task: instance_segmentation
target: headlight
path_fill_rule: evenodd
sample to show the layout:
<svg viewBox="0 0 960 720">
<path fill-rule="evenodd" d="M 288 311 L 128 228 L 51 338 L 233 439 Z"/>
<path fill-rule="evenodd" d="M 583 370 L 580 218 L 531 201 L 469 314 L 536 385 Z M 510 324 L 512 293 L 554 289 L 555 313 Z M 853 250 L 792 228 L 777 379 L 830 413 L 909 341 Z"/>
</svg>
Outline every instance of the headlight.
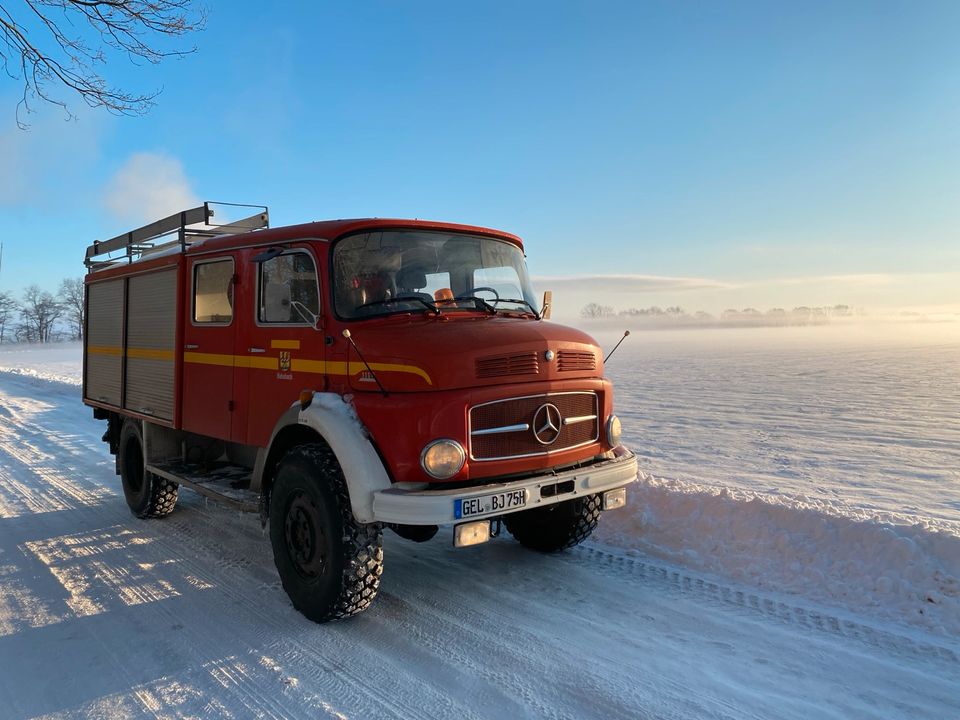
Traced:
<svg viewBox="0 0 960 720">
<path fill-rule="evenodd" d="M 438 439 L 426 445 L 421 454 L 421 466 L 428 475 L 437 479 L 447 479 L 458 473 L 464 464 L 466 455 L 464 449 L 457 441 L 449 439 Z"/>
<path fill-rule="evenodd" d="M 608 419 L 606 426 L 606 434 L 608 442 L 611 448 L 619 446 L 621 442 L 622 429 L 620 419 L 615 415 L 611 415 Z"/>
</svg>

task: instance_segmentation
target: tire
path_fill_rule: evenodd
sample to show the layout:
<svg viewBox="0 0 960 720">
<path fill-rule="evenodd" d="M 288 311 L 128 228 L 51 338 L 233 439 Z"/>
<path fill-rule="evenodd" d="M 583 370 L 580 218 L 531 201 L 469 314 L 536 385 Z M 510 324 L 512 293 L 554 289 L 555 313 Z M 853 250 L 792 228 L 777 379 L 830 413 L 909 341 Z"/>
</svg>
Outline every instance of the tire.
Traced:
<svg viewBox="0 0 960 720">
<path fill-rule="evenodd" d="M 138 422 L 126 419 L 121 430 L 117 457 L 125 499 L 133 514 L 141 518 L 158 518 L 166 516 L 174 509 L 178 496 L 178 484 L 146 472 L 144 458 L 142 433 Z"/>
<path fill-rule="evenodd" d="M 276 566 L 283 586 L 295 608 L 309 619 L 319 623 L 352 616 L 368 608 L 377 595 L 383 567 L 382 528 L 380 524 L 360 524 L 354 518 L 347 488 L 341 467 L 330 449 L 324 444 L 316 443 L 293 448 L 281 460 L 271 492 L 269 510 L 271 542 Z"/>
<path fill-rule="evenodd" d="M 577 545 L 589 537 L 597 526 L 601 510 L 601 499 L 599 495 L 590 495 L 547 506 L 509 514 L 503 517 L 504 524 L 513 537 L 524 546 L 542 552 L 557 552 Z"/>
</svg>

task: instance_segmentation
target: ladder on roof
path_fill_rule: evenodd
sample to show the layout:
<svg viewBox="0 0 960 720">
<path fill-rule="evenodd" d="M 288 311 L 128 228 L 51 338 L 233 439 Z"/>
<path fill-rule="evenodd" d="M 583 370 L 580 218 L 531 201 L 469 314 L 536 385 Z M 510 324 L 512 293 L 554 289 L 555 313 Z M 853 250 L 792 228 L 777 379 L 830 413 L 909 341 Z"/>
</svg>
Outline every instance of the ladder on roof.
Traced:
<svg viewBox="0 0 960 720">
<path fill-rule="evenodd" d="M 239 204 L 208 201 L 200 206 L 183 211 L 105 241 L 96 241 L 86 249 L 84 264 L 90 272 L 124 261 L 130 263 L 146 255 L 169 249 L 183 252 L 195 241 L 205 238 L 253 231 L 269 227 L 269 212 L 267 206 Z M 242 219 L 219 225 L 211 222 L 215 212 L 212 206 L 225 206 L 250 209 L 254 208 L 258 211 Z M 111 253 L 122 252 L 119 256 L 110 257 Z"/>
</svg>

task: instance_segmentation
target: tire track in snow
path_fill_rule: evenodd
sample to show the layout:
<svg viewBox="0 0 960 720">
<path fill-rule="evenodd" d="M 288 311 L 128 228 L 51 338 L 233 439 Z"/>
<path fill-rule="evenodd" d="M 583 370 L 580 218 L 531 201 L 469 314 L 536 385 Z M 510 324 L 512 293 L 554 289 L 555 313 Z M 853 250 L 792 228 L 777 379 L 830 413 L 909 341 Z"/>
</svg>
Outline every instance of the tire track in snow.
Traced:
<svg viewBox="0 0 960 720">
<path fill-rule="evenodd" d="M 265 554 L 259 563 L 252 562 L 249 557 L 215 539 L 222 533 L 212 525 L 233 512 L 219 507 L 213 510 L 206 508 L 206 499 L 198 499 L 204 508 L 190 507 L 189 500 L 170 517 L 157 521 L 139 521 L 130 517 L 131 528 L 144 533 L 162 549 L 165 557 L 177 557 L 179 562 L 208 584 L 226 592 L 236 603 L 254 616 L 247 626 L 255 628 L 258 642 L 267 647 L 277 633 L 290 632 L 290 623 L 278 621 L 274 613 L 256 612 L 260 604 L 275 605 L 278 599 L 289 607 L 270 559 L 267 573 L 263 572 L 265 558 L 269 558 L 269 542 L 260 537 Z M 51 455 L 28 444 L 26 451 L 19 446 L 23 435 L 41 438 L 48 446 L 61 447 L 55 432 L 40 426 L 22 424 L 12 417 L 11 427 L 0 438 L 0 452 L 17 461 L 16 476 L 26 472 L 36 479 L 36 484 L 15 483 L 28 499 L 34 494 L 30 487 L 51 487 L 59 492 L 56 507 L 35 506 L 34 513 L 49 510 L 88 510 L 96 517 L 101 515 L 94 506 L 101 504 L 104 495 L 119 497 L 117 492 L 107 490 L 99 484 L 92 484 L 103 494 L 95 494 L 60 476 L 56 469 L 35 462 L 50 459 Z M 337 671 L 341 683 L 337 689 L 346 695 L 360 687 L 375 702 L 371 709 L 393 706 L 398 716 L 409 717 L 423 715 L 424 708 L 416 701 L 398 702 L 396 696 L 366 685 L 363 677 Z M 303 642 L 296 642 L 296 659 L 311 661 L 326 669 L 327 675 L 314 677 L 329 686 L 329 659 Z M 108 585 L 121 588 L 123 569 L 107 573 Z M 420 696 L 435 694 L 436 706 L 442 706 L 443 697 L 427 688 L 420 688 Z M 255 572 L 260 576 L 257 583 L 249 584 L 239 572 Z M 198 561 L 198 557 L 191 557 L 186 550 L 201 551 L 210 562 Z M 235 690 L 259 704 L 259 696 L 251 696 L 241 684 Z M 220 637 L 199 631 L 199 635 L 215 644 Z M 154 611 L 166 614 L 164 604 L 151 606 Z M 262 597 L 254 601 L 250 594 L 258 588 Z M 266 710 L 258 705 L 254 707 L 242 703 L 251 710 Z M 177 616 L 170 615 L 168 619 L 176 623 Z M 278 716 L 283 717 L 287 711 L 282 709 Z M 288 655 L 291 648 L 283 648 Z M 188 513 L 198 517 L 187 518 Z"/>
<path fill-rule="evenodd" d="M 220 514 L 233 515 L 231 511 L 218 507 L 189 518 L 185 516 L 196 508 L 179 508 L 173 515 L 149 524 L 169 527 L 171 533 L 160 531 L 157 536 L 160 543 L 166 546 L 197 575 L 227 594 L 246 613 L 252 616 L 247 626 L 264 646 L 272 647 L 289 658 L 289 662 L 306 665 L 306 674 L 320 684 L 329 686 L 331 678 L 336 678 L 337 697 L 360 693 L 375 701 L 373 709 L 393 708 L 398 717 L 446 717 L 444 711 L 436 715 L 431 708 L 443 707 L 447 699 L 430 686 L 418 687 L 415 693 L 405 692 L 391 693 L 369 682 L 369 674 L 351 673 L 331 663 L 331 656 L 348 656 L 357 649 L 351 646 L 349 635 L 336 634 L 337 651 L 324 652 L 290 634 L 297 624 L 307 622 L 292 608 L 276 576 L 266 536 L 262 539 L 259 563 L 221 542 L 212 525 Z M 200 562 L 200 556 L 188 557 L 182 553 L 186 547 L 207 557 Z M 318 626 L 322 629 L 348 629 L 349 622 L 338 625 Z M 255 574 L 256 582 L 246 582 L 245 573 Z M 270 580 L 265 579 L 263 571 L 268 562 Z M 278 646 L 277 636 L 283 637 L 282 646 Z M 319 628 L 310 622 L 310 630 Z M 470 713 L 463 717 L 476 717 Z"/>
<path fill-rule="evenodd" d="M 16 413 L 7 412 L 8 422 L 0 433 L 0 461 L 13 472 L 3 474 L 3 481 L 14 489 L 31 512 L 73 511 L 98 521 L 108 514 L 108 526 L 114 523 L 114 508 L 103 509 L 103 497 L 119 495 L 80 473 L 81 483 L 63 477 L 48 462 L 55 456 L 24 439 L 38 440 L 48 448 L 59 448 L 76 455 L 76 448 L 63 442 L 53 429 L 32 423 L 28 426 L 19 420 Z M 160 577 L 159 593 L 146 591 L 142 585 L 130 585 L 130 568 L 111 566 L 99 561 L 91 561 L 83 567 L 127 606 L 141 606 L 159 624 L 170 626 L 178 624 L 182 617 L 158 600 L 171 596 L 173 588 Z M 245 715 L 283 719 L 296 712 L 301 705 L 278 703 L 275 697 L 262 695 L 243 680 L 249 676 L 239 660 L 233 667 L 223 664 L 212 666 L 204 661 L 205 653 L 193 652 L 196 662 L 203 667 L 212 667 L 208 675 L 240 700 L 232 706 L 243 706 Z M 93 634 L 92 639 L 112 659 L 116 670 L 131 682 L 130 697 L 152 717 L 163 717 L 162 708 L 150 688 L 162 685 L 168 678 L 160 678 L 145 685 L 138 683 L 128 671 L 126 662 L 105 642 Z M 171 545 L 148 528 L 144 522 L 143 527 L 132 527 L 120 534 L 137 538 L 144 535 L 157 543 L 140 557 L 145 562 L 156 557 L 158 550 L 162 550 L 163 557 L 170 557 Z M 190 633 L 205 648 L 221 646 L 224 640 L 206 623 L 194 623 Z M 13 479 L 25 475 L 34 479 L 27 483 Z M 93 604 L 90 611 L 97 614 L 105 610 Z M 63 583 L 65 575 L 53 574 Z M 57 536 L 61 542 L 71 536 Z M 45 563 L 53 570 L 49 557 Z M 87 469 L 96 475 L 96 467 Z M 0 394 L 0 404 L 7 399 Z M 79 536 L 86 540 L 89 532 Z M 64 620 L 75 617 L 71 612 Z M 138 522 L 131 517 L 132 526 Z M 184 546 L 176 548 L 182 553 Z"/>
<path fill-rule="evenodd" d="M 914 639 L 905 634 L 898 634 L 816 608 L 787 602 L 752 590 L 732 587 L 712 579 L 669 566 L 625 555 L 615 549 L 589 543 L 574 549 L 564 560 L 568 562 L 589 562 L 604 574 L 620 576 L 624 574 L 645 580 L 651 580 L 662 586 L 682 594 L 708 600 L 714 603 L 739 608 L 748 612 L 808 630 L 821 632 L 868 644 L 887 651 L 930 659 L 945 660 L 960 665 L 960 652 L 948 646 Z"/>
<path fill-rule="evenodd" d="M 99 485 L 63 477 L 57 458 L 78 457 L 88 450 L 78 447 L 74 438 L 69 442 L 64 441 L 57 432 L 37 425 L 32 413 L 23 403 L 13 402 L 9 395 L 3 393 L 0 397 L 0 413 L 7 419 L 0 424 L 0 447 L 6 457 L 14 461 L 13 465 L 0 458 L 0 518 L 43 512 L 73 509 L 79 505 L 96 505 L 105 497 L 114 493 Z M 58 456 L 43 449 L 52 445 L 62 451 Z M 34 478 L 40 482 L 24 483 L 23 476 Z"/>
</svg>

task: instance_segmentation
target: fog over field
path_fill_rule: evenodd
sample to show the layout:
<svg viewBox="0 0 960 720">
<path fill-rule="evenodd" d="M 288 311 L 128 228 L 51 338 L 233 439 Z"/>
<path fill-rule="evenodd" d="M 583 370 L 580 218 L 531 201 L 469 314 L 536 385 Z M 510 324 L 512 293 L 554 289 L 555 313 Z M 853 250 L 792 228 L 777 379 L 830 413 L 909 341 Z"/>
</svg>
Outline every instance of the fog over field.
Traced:
<svg viewBox="0 0 960 720">
<path fill-rule="evenodd" d="M 821 309 L 845 308 L 844 313 L 861 318 L 887 321 L 907 318 L 913 320 L 960 321 L 960 305 L 955 288 L 960 287 L 960 273 L 950 272 L 893 274 L 860 272 L 855 274 L 767 277 L 752 280 L 624 274 L 533 277 L 537 291 L 553 290 L 553 310 L 557 317 L 569 320 L 580 319 L 584 307 L 592 303 L 607 308 L 614 314 L 653 308 L 678 308 L 691 317 L 704 314 L 717 319 L 732 310 L 763 315 L 789 315 L 795 309 Z M 536 270 L 536 257 L 530 262 Z"/>
<path fill-rule="evenodd" d="M 823 326 L 634 332 L 609 360 L 605 372 L 614 381 L 627 442 L 639 452 L 644 469 L 657 475 L 773 493 L 796 493 L 826 497 L 873 509 L 960 522 L 960 322 L 920 323 L 896 320 L 865 322 L 846 319 Z M 607 352 L 620 338 L 611 319 L 595 335 Z M 597 326 L 581 323 L 588 331 Z"/>
</svg>

